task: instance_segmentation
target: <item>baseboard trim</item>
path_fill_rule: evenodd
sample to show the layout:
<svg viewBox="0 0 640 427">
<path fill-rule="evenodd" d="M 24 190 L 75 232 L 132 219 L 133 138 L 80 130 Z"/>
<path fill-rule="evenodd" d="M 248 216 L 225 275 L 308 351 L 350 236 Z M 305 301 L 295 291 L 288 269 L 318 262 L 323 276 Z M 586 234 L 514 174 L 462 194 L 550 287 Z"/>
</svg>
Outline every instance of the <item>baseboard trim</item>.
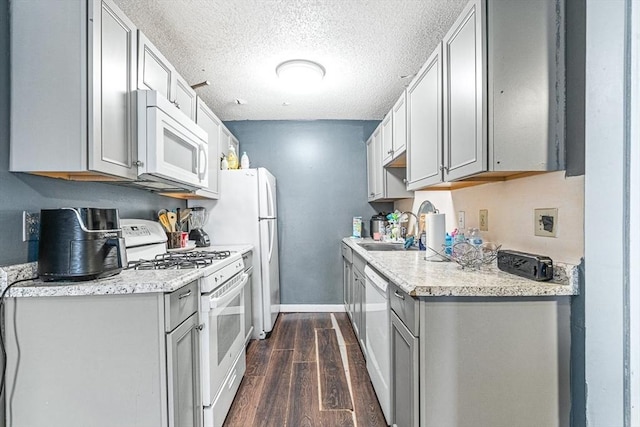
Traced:
<svg viewBox="0 0 640 427">
<path fill-rule="evenodd" d="M 280 312 L 345 312 L 345 308 L 343 304 L 280 304 Z"/>
</svg>

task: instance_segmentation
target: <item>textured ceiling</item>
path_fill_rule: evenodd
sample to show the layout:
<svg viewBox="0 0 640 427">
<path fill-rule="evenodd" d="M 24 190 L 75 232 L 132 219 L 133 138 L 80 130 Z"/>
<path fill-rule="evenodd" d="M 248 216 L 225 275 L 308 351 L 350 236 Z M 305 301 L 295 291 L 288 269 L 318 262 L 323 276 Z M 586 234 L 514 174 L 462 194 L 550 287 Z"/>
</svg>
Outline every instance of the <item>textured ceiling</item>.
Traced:
<svg viewBox="0 0 640 427">
<path fill-rule="evenodd" d="M 416 73 L 452 24 L 467 0 L 177 0 L 114 0 L 125 13 L 147 36 L 191 85 L 208 79 L 212 85 L 195 90 L 222 120 L 256 120 L 381 119 L 390 109 L 410 79 L 399 78 Z M 321 63 L 326 69 L 326 75 L 319 88 L 305 95 L 288 92 L 276 79 L 275 66 L 289 59 L 308 59 Z M 246 101 L 246 105 L 237 105 L 236 98 Z"/>
</svg>

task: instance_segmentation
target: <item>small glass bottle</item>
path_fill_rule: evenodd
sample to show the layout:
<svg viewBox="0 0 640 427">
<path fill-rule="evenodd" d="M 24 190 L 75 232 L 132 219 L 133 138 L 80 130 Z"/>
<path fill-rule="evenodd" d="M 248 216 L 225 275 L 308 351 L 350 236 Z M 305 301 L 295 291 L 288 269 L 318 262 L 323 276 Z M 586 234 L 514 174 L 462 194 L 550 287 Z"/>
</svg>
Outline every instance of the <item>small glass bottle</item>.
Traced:
<svg viewBox="0 0 640 427">
<path fill-rule="evenodd" d="M 476 247 L 482 245 L 483 241 L 478 228 L 470 228 L 470 233 L 468 237 L 469 239 L 469 243 Z"/>
</svg>

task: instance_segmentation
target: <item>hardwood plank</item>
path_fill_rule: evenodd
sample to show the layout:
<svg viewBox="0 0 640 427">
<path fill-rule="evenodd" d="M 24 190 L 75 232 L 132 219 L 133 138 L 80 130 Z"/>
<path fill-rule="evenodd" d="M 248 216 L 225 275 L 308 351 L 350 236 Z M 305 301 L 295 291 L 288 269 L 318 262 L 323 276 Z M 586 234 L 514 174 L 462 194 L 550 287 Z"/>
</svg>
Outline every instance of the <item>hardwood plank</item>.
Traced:
<svg viewBox="0 0 640 427">
<path fill-rule="evenodd" d="M 315 329 L 313 317 L 313 314 L 309 313 L 300 313 L 298 318 L 294 348 L 294 362 L 316 362 L 316 352 Z"/>
<path fill-rule="evenodd" d="M 246 369 L 245 376 L 265 376 L 266 374 L 273 347 L 273 342 L 270 337 L 269 339 L 259 340 L 252 340 L 249 345 L 246 357 Z"/>
<path fill-rule="evenodd" d="M 318 396 L 318 383 L 317 367 L 315 362 L 293 363 L 292 380 L 289 397 L 289 408 L 287 420 L 287 426 L 304 427 L 321 427 L 323 423 L 320 412 Z"/>
<path fill-rule="evenodd" d="M 318 351 L 319 376 L 321 395 L 321 409 L 353 409 L 351 398 L 341 357 L 336 334 L 334 329 L 316 329 Z"/>
<path fill-rule="evenodd" d="M 321 411 L 322 426 L 341 427 L 354 427 L 353 412 L 348 410 L 332 410 L 328 411 Z M 364 424 L 359 424 L 360 426 L 364 426 L 369 427 Z"/>
<path fill-rule="evenodd" d="M 326 329 L 330 329 L 334 327 L 331 320 L 330 313 L 323 312 L 325 313 L 311 313 L 315 328 Z"/>
<path fill-rule="evenodd" d="M 353 330 L 351 322 L 346 313 L 333 313 L 336 319 L 344 340 L 346 345 L 351 345 L 358 344 L 358 341 Z"/>
<path fill-rule="evenodd" d="M 245 376 L 242 381 L 226 419 L 224 423 L 224 427 L 243 427 L 253 425 L 257 407 L 261 396 L 264 381 L 264 377 L 258 376 Z"/>
<path fill-rule="evenodd" d="M 281 313 L 278 319 L 278 325 L 275 333 L 275 337 L 272 336 L 270 339 L 274 339 L 273 349 L 288 349 L 293 350 L 295 346 L 295 341 L 298 318 L 298 313 Z"/>
<path fill-rule="evenodd" d="M 260 397 L 260 401 L 256 410 L 254 425 L 259 426 L 268 426 L 281 427 L 285 425 L 288 408 L 288 400 L 291 378 L 293 350 L 273 350 L 267 373 L 264 379 L 263 390 Z"/>
<path fill-rule="evenodd" d="M 386 422 L 367 372 L 365 361 L 361 351 L 359 345 L 350 345 L 346 347 L 349 362 L 349 366 L 352 390 L 354 398 L 354 409 L 356 418 L 358 425 L 371 427 L 380 426 L 387 426 Z"/>
</svg>

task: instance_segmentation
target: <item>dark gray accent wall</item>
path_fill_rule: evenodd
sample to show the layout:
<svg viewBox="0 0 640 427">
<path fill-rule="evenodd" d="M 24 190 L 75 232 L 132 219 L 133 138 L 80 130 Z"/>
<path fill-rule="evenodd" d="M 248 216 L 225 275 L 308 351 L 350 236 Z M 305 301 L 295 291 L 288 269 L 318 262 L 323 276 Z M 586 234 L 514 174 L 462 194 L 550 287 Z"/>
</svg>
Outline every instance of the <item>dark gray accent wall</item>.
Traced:
<svg viewBox="0 0 640 427">
<path fill-rule="evenodd" d="M 0 265 L 7 265 L 37 260 L 37 243 L 27 243 L 22 241 L 22 210 L 37 211 L 44 208 L 54 208 L 67 206 L 119 208 L 120 217 L 136 217 L 155 220 L 154 213 L 161 207 L 168 208 L 185 207 L 185 201 L 159 196 L 148 191 L 101 183 L 72 182 L 19 173 L 9 173 L 10 74 L 9 63 L 9 23 L 8 0 L 0 0 L 0 59 L 0 97 L 0 223 L 3 231 L 0 235 Z"/>
<path fill-rule="evenodd" d="M 585 90 L 586 32 L 586 5 L 584 0 L 566 1 L 565 7 L 566 19 L 565 61 L 566 65 L 566 157 L 566 176 L 572 176 L 585 175 Z"/>
<path fill-rule="evenodd" d="M 240 154 L 246 150 L 253 167 L 265 167 L 273 173 L 277 180 L 278 220 L 280 258 L 281 304 L 338 304 L 342 302 L 342 266 L 340 244 L 341 238 L 352 235 L 352 217 L 362 216 L 368 230 L 369 218 L 378 210 L 392 211 L 392 203 L 371 204 L 367 203 L 366 149 L 365 142 L 377 125 L 378 121 L 234 121 L 224 123 L 240 142 Z"/>
</svg>

